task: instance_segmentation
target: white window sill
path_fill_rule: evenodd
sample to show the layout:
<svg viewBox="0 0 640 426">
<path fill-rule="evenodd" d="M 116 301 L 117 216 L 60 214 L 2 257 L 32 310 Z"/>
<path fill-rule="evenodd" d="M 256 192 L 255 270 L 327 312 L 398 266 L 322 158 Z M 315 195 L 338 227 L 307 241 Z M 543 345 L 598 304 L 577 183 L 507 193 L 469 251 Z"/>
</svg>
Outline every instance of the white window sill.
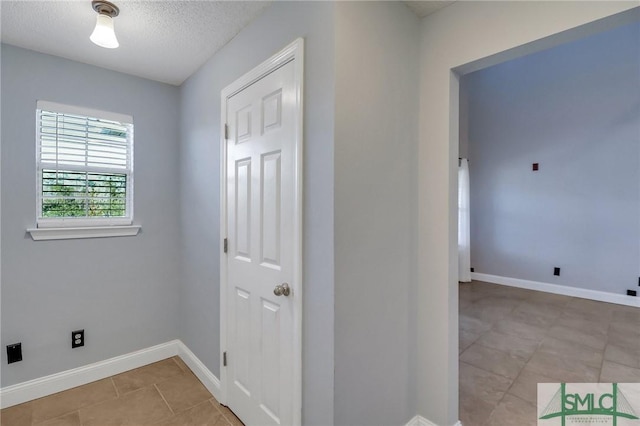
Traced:
<svg viewBox="0 0 640 426">
<path fill-rule="evenodd" d="M 47 240 L 78 239 L 89 238 L 119 237 L 130 236 L 136 236 L 142 227 L 138 225 L 131 225 L 129 226 L 107 226 L 85 227 L 51 228 L 35 228 L 27 229 L 34 241 Z"/>
</svg>

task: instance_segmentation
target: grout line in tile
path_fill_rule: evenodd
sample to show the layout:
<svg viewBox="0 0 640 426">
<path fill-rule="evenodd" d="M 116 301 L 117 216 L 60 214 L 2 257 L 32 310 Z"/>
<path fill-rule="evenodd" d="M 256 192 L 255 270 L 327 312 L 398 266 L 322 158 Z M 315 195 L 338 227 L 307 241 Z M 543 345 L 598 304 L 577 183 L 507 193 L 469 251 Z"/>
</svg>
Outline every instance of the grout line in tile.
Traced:
<svg viewBox="0 0 640 426">
<path fill-rule="evenodd" d="M 175 413 L 170 406 L 166 400 L 164 396 L 155 383 L 153 386 L 159 394 L 169 409 L 173 416 Z"/>
<path fill-rule="evenodd" d="M 111 382 L 116 394 L 116 399 L 118 399 L 120 398 L 120 394 L 114 380 L 113 381 L 113 376 L 111 376 L 110 379 Z"/>
<path fill-rule="evenodd" d="M 482 336 L 492 330 L 488 330 L 488 331 L 480 333 L 467 347 L 462 351 L 464 352 L 459 353 L 459 357 L 460 356 L 465 352 L 472 346 L 478 342 L 478 341 Z"/>
<path fill-rule="evenodd" d="M 215 399 L 212 398 L 209 400 L 211 403 L 222 417 L 224 418 L 222 412 L 219 407 L 221 405 L 217 402 L 213 400 Z"/>
<path fill-rule="evenodd" d="M 229 425 L 233 425 L 235 423 L 230 418 L 225 415 L 225 413 L 220 410 L 222 415 L 229 424 Z M 230 415 L 236 418 L 238 417 L 234 415 L 236 414 L 232 412 L 229 407 L 225 406 L 230 413 Z"/>
<path fill-rule="evenodd" d="M 499 376 L 508 380 L 512 381 L 516 380 L 511 378 L 495 372 L 490 371 L 484 368 L 478 366 L 474 364 L 472 364 L 468 362 L 463 362 L 473 367 L 488 373 Z M 462 362 L 464 361 L 460 361 L 458 362 Z M 521 372 L 517 373 L 520 374 L 520 373 Z M 511 385 L 512 384 L 508 385 L 511 386 Z"/>
<path fill-rule="evenodd" d="M 213 398 L 209 399 L 209 400 L 214 407 L 218 412 L 223 419 L 230 425 L 232 425 L 231 424 L 227 418 L 224 415 L 220 407 L 222 405 Z"/>
<path fill-rule="evenodd" d="M 608 363 L 617 365 L 617 366 L 634 369 L 640 369 L 640 368 L 629 366 L 625 364 L 621 364 L 621 363 L 615 361 L 607 360 Z"/>
<path fill-rule="evenodd" d="M 605 358 L 606 351 L 609 344 L 608 343 L 608 334 L 607 337 L 607 343 L 604 348 L 602 354 L 602 359 L 599 372 L 598 379 L 599 384 L 602 380 L 602 374 L 604 366 Z"/>
<path fill-rule="evenodd" d="M 46 422 L 64 417 L 78 411 L 78 416 L 80 419 L 80 410 L 100 404 L 112 399 L 108 398 L 87 405 L 81 406 L 73 410 L 66 412 L 55 417 L 49 417 L 44 419 L 37 423 L 33 423 L 34 426 L 42 424 Z M 76 387 L 42 397 L 36 399 L 48 399 L 60 393 L 66 392 L 86 385 L 80 385 Z M 33 400 L 25 403 L 26 404 L 33 402 Z M 116 390 L 116 396 L 118 393 L 116 388 Z M 88 383 L 94 383 L 96 381 Z M 115 399 L 118 399 L 117 395 Z"/>
<path fill-rule="evenodd" d="M 505 394 L 509 392 L 515 384 L 518 379 L 521 375 L 524 370 L 533 356 L 537 351 L 538 350 L 537 348 L 525 363 L 518 373 L 518 375 L 514 378 L 512 382 L 505 392 Z"/>
<path fill-rule="evenodd" d="M 497 351 L 502 353 L 525 361 L 525 365 L 530 360 L 533 355 L 538 349 L 540 345 L 540 342 L 536 348 L 529 357 L 525 358 L 502 349 L 493 347 L 491 346 L 485 345 L 477 341 L 472 344 L 476 344 L 485 348 Z M 515 336 L 504 336 L 507 337 L 517 337 Z M 502 333 L 497 332 L 497 333 L 502 334 Z M 467 351 L 465 349 L 465 351 L 463 353 Z M 462 354 L 461 352 L 460 357 Z"/>
<path fill-rule="evenodd" d="M 526 400 L 516 395 L 512 394 L 507 391 L 504 395 L 509 394 L 510 397 L 515 398 L 529 405 L 533 406 L 537 408 L 536 404 Z"/>
<path fill-rule="evenodd" d="M 185 372 L 184 369 L 181 364 L 176 361 L 176 359 L 177 355 L 170 358 L 174 363 L 183 373 Z"/>
<path fill-rule="evenodd" d="M 507 391 L 505 391 L 499 401 L 495 404 L 493 408 L 489 414 L 485 422 L 483 422 L 483 426 L 491 426 L 489 422 L 493 414 L 496 410 L 504 398 L 507 393 Z"/>
<path fill-rule="evenodd" d="M 80 417 L 79 415 L 80 407 L 79 409 L 67 412 L 58 416 L 49 418 L 46 418 L 41 421 L 37 423 L 31 423 L 35 426 L 41 425 L 47 422 L 49 422 L 53 420 L 56 420 L 74 413 L 78 411 L 78 417 Z M 85 408 L 86 407 L 81 407 L 81 408 Z"/>
</svg>

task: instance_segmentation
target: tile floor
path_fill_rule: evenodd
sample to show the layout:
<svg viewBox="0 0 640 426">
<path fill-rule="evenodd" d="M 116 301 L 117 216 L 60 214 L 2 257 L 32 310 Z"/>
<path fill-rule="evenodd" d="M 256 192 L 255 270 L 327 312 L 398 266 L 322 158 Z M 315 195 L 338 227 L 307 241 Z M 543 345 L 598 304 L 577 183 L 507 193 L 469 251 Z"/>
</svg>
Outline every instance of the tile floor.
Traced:
<svg viewBox="0 0 640 426">
<path fill-rule="evenodd" d="M 0 425 L 5 426 L 83 426 L 132 425 L 193 426 L 197 425 L 218 426 L 242 426 L 241 422 L 225 407 L 219 404 L 179 357 L 174 357 L 82 386 L 2 410 L 0 414 Z"/>
<path fill-rule="evenodd" d="M 459 285 L 459 316 L 460 417 L 464 426 L 536 426 L 536 403 L 537 383 L 552 382 L 640 382 L 640 308 L 630 307 L 473 281 Z"/>
</svg>

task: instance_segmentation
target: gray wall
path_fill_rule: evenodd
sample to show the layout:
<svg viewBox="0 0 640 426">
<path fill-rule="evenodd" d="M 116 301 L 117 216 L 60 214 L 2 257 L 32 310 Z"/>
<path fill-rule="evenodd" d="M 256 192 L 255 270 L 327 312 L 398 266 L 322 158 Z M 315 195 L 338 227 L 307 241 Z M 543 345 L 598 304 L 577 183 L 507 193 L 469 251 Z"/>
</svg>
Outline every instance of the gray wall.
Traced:
<svg viewBox="0 0 640 426">
<path fill-rule="evenodd" d="M 334 316 L 333 223 L 334 29 L 333 4 L 328 2 L 275 2 L 272 6 L 208 61 L 181 89 L 182 133 L 180 156 L 184 278 L 181 289 L 180 336 L 185 343 L 214 374 L 219 375 L 219 242 L 219 154 L 220 90 L 298 37 L 305 38 L 304 113 L 304 230 L 303 403 L 303 424 L 333 425 L 333 320 Z"/>
<path fill-rule="evenodd" d="M 469 99 L 469 135 L 472 223 L 472 265 L 477 272 L 624 294 L 627 288 L 636 288 L 640 268 L 640 24 L 636 23 L 578 41 L 505 63 L 465 76 Z M 562 267 L 560 277 L 553 276 L 553 266 Z M 540 163 L 540 171 L 532 172 L 531 163 Z"/>
<path fill-rule="evenodd" d="M 179 100 L 178 88 L 2 44 L 2 124 L 2 252 L 1 345 L 22 341 L 24 361 L 10 365 L 6 364 L 6 351 L 2 350 L 2 387 L 106 359 L 177 338 L 179 251 L 177 160 Z M 135 223 L 142 225 L 141 235 L 131 237 L 33 242 L 25 230 L 36 225 L 35 115 L 36 101 L 40 99 L 133 115 L 135 130 Z M 86 332 L 86 347 L 71 350 L 70 331 L 83 327 Z"/>
<path fill-rule="evenodd" d="M 336 76 L 335 175 L 335 420 L 336 425 L 405 425 L 415 414 L 415 329 L 417 304 L 414 293 L 416 265 L 416 249 L 415 230 L 417 226 L 416 203 L 418 108 L 419 19 L 402 2 L 337 2 L 336 7 Z"/>
</svg>

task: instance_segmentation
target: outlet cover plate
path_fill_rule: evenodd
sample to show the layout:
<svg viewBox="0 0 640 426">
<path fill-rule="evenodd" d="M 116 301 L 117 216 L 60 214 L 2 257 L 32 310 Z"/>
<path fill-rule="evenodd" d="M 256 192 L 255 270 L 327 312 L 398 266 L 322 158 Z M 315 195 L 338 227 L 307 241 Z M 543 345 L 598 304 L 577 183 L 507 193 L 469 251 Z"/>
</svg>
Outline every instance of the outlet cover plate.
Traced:
<svg viewBox="0 0 640 426">
<path fill-rule="evenodd" d="M 85 338 L 84 329 L 80 330 L 76 330 L 71 333 L 72 337 L 72 348 L 75 348 L 84 346 L 85 342 Z"/>
<path fill-rule="evenodd" d="M 7 345 L 7 356 L 8 364 L 10 364 L 16 362 L 22 361 L 22 356 L 21 343 L 17 343 L 15 344 Z"/>
</svg>

